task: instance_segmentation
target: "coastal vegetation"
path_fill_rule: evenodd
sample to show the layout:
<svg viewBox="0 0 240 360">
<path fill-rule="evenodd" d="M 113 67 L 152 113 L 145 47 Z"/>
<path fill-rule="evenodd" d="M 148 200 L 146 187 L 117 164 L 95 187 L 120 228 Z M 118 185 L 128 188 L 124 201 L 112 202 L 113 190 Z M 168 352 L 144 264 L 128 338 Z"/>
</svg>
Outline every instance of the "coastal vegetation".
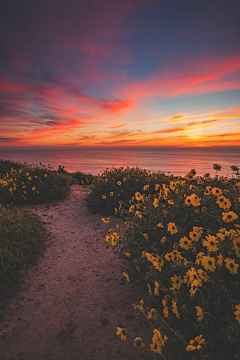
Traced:
<svg viewBox="0 0 240 360">
<path fill-rule="evenodd" d="M 232 179 L 211 177 L 207 174 L 203 177 L 197 177 L 194 168 L 183 178 L 148 173 L 138 169 L 111 169 L 102 174 L 93 185 L 93 191 L 87 199 L 90 210 L 94 203 L 94 209 L 102 212 L 106 215 L 112 214 L 115 207 L 115 213 L 123 217 L 126 224 L 125 232 L 110 228 L 106 237 L 107 246 L 112 245 L 124 260 L 126 264 L 122 275 L 126 282 L 135 281 L 142 285 L 146 292 L 146 300 L 141 299 L 134 307 L 136 313 L 147 318 L 152 325 L 153 331 L 152 343 L 148 346 L 141 337 L 132 340 L 134 347 L 138 350 L 148 347 L 154 358 L 165 359 L 239 359 L 240 349 L 240 268 L 240 181 L 237 174 Z M 117 327 L 117 333 L 123 341 L 132 337 L 126 328 Z M 103 217 L 102 221 L 111 226 L 111 219 Z M 214 165 L 218 172 L 219 167 Z"/>
<path fill-rule="evenodd" d="M 233 172 L 231 178 L 219 177 L 217 173 L 222 166 L 213 164 L 216 174 L 213 179 L 207 174 L 200 177 L 193 168 L 185 177 L 168 176 L 161 173 L 154 173 L 137 168 L 114 168 L 106 170 L 97 177 L 81 173 L 69 174 L 62 167 L 59 172 L 40 165 L 17 164 L 1 161 L 0 169 L 0 219 L 0 291 L 13 287 L 17 282 L 21 266 L 28 262 L 33 262 L 43 249 L 43 228 L 40 219 L 24 211 L 16 210 L 12 205 L 29 203 L 36 204 L 62 199 L 68 194 L 72 183 L 77 181 L 80 185 L 91 184 L 91 192 L 86 199 L 88 209 L 93 213 L 100 213 L 107 229 L 106 246 L 112 246 L 123 260 L 123 281 L 139 283 L 145 293 L 144 299 L 138 298 L 133 306 L 137 316 L 145 317 L 152 327 L 152 341 L 149 345 L 141 334 L 136 338 L 131 338 L 131 331 L 116 323 L 116 333 L 124 341 L 131 341 L 136 350 L 149 349 L 153 359 L 177 360 L 200 359 L 211 360 L 240 359 L 240 211 L 240 190 L 239 167 L 231 166 Z M 111 215 L 121 216 L 125 223 L 125 229 L 111 227 Z"/>
<path fill-rule="evenodd" d="M 1 160 L 0 163 L 0 291 L 1 295 L 8 295 L 17 285 L 19 278 L 20 270 L 24 264 L 31 263 L 37 259 L 43 248 L 44 239 L 42 223 L 38 217 L 29 212 L 14 208 L 14 204 L 32 204 L 45 203 L 62 199 L 69 193 L 73 180 L 68 174 L 60 174 L 49 167 L 41 165 L 30 165 Z"/>
<path fill-rule="evenodd" d="M 0 292 L 1 296 L 7 296 L 16 286 L 20 276 L 20 269 L 25 264 L 33 263 L 42 252 L 44 245 L 44 232 L 42 223 L 38 217 L 27 211 L 20 211 L 16 209 L 0 205 Z"/>
<path fill-rule="evenodd" d="M 38 203 L 43 203 L 62 199 L 70 192 L 72 181 L 73 181 L 71 176 L 67 174 L 54 171 L 51 168 L 41 164 L 37 165 L 22 163 L 13 163 L 9 161 L 0 161 L 0 203 L 6 203 L 23 204 L 29 203 L 33 204 Z"/>
</svg>

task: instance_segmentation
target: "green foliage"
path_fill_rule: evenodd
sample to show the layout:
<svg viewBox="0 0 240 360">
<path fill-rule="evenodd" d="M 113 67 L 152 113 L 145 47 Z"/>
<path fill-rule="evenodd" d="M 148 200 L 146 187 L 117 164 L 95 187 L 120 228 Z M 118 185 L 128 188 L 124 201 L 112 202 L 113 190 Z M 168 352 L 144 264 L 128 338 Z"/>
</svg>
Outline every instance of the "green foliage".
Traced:
<svg viewBox="0 0 240 360">
<path fill-rule="evenodd" d="M 13 169 L 19 170 L 21 168 L 21 164 L 12 162 L 11 160 L 0 160 L 0 175 L 2 175 L 8 172 L 9 174 L 12 168 Z"/>
<path fill-rule="evenodd" d="M 106 242 L 116 248 L 124 260 L 127 269 L 122 273 L 127 281 L 135 281 L 143 285 L 150 308 L 143 306 L 143 302 L 135 307 L 136 311 L 147 317 L 153 327 L 153 336 L 150 348 L 154 359 L 201 359 L 216 360 L 239 359 L 240 349 L 240 224 L 240 179 L 212 178 L 207 174 L 202 177 L 196 177 L 196 172 L 193 168 L 185 177 L 171 177 L 160 174 L 150 174 L 139 169 L 113 169 L 104 173 L 93 186 L 93 192 L 88 199 L 90 207 L 94 204 L 96 210 L 108 215 L 113 212 L 114 206 L 127 223 L 125 231 L 109 229 L 109 233 L 106 237 Z M 111 191 L 118 194 L 115 201 L 109 195 Z M 109 223 L 110 218 L 102 218 L 104 223 Z M 137 349 L 143 343 L 139 344 L 133 343 Z M 127 181 L 123 184 L 123 176 Z M 118 187 L 124 191 L 118 191 Z"/>
<path fill-rule="evenodd" d="M 21 166 L 15 169 L 12 166 L 11 169 L 0 176 L 0 198 L 2 203 L 39 203 L 62 199 L 69 193 L 72 182 L 71 176 L 67 174 L 61 174 L 55 171 L 52 171 L 50 167 L 46 167 L 43 165 L 29 165 L 26 163 L 22 164 L 17 164 Z"/>
<path fill-rule="evenodd" d="M 81 185 L 87 185 L 92 184 L 95 180 L 96 177 L 93 175 L 89 174 L 85 174 L 81 172 L 75 172 L 70 175 L 74 178 L 72 179 L 76 179 L 77 182 Z"/>
<path fill-rule="evenodd" d="M 29 263 L 33 263 L 41 252 L 43 248 L 43 228 L 40 219 L 36 216 L 25 211 L 19 211 L 7 208 L 0 205 L 0 292 L 2 295 L 8 292 L 9 290 L 14 288 L 19 278 L 19 270 L 23 264 Z"/>
<path fill-rule="evenodd" d="M 113 215 L 119 206 L 119 200 L 128 203 L 134 195 L 136 191 L 140 191 L 144 185 L 149 185 L 150 189 L 154 188 L 155 184 L 159 181 L 162 181 L 167 177 L 163 174 L 150 174 L 150 172 L 136 168 L 111 168 L 111 169 L 104 171 L 100 176 L 96 177 L 91 189 L 93 189 L 86 200 L 89 210 L 93 213 L 102 213 L 106 215 Z"/>
<path fill-rule="evenodd" d="M 153 325 L 157 329 L 161 328 L 161 332 L 169 338 L 165 344 L 159 345 L 160 354 L 165 348 L 163 358 L 170 360 L 181 358 L 186 359 L 237 359 L 240 352 L 240 244 L 240 181 L 236 179 L 228 179 L 194 178 L 194 173 L 190 172 L 185 178 L 165 179 L 165 181 L 157 184 L 154 189 L 150 187 L 147 192 L 142 190 L 131 199 L 121 203 L 121 210 L 128 227 L 124 235 L 120 237 L 119 250 L 128 264 L 127 272 L 131 280 L 139 281 L 149 294 L 149 304 L 156 310 Z M 201 334 L 204 341 L 198 349 L 194 349 L 192 344 L 196 344 Z M 202 318 L 197 313 L 197 308 L 203 314 Z"/>
</svg>

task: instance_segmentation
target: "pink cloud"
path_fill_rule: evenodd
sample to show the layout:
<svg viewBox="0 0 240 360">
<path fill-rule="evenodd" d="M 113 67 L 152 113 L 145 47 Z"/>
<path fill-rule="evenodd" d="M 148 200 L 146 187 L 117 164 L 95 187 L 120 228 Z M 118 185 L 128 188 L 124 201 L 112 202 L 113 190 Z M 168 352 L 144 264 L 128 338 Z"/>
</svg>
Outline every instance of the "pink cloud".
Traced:
<svg viewBox="0 0 240 360">
<path fill-rule="evenodd" d="M 114 113 L 119 112 L 126 109 L 131 108 L 135 105 L 135 103 L 134 101 L 129 99 L 125 100 L 113 99 L 115 100 L 108 100 L 104 101 L 104 103 L 100 108 L 100 110 L 106 110 L 110 111 Z"/>
<path fill-rule="evenodd" d="M 238 56 L 222 59 L 216 58 L 211 60 L 197 59 L 188 59 L 184 62 L 182 58 L 183 65 L 179 67 L 178 61 L 174 61 L 164 67 L 162 67 L 144 82 L 133 82 L 129 84 L 124 92 L 129 97 L 133 99 L 144 97 L 161 96 L 172 97 L 189 94 L 196 94 L 221 91 L 240 88 L 240 57 Z M 231 79 L 225 79 L 236 72 L 238 73 Z"/>
</svg>

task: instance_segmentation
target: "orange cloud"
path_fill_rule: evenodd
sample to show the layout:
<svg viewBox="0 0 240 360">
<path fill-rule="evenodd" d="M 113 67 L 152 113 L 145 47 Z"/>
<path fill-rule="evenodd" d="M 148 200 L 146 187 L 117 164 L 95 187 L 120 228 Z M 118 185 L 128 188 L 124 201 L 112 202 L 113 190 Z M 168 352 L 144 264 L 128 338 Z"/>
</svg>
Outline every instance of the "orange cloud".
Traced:
<svg viewBox="0 0 240 360">
<path fill-rule="evenodd" d="M 107 128 L 111 129 L 116 128 L 120 128 L 125 126 L 128 124 L 122 124 L 120 125 L 119 125 L 108 127 Z"/>
<path fill-rule="evenodd" d="M 183 118 L 186 116 L 175 116 L 168 119 L 169 120 L 174 120 Z"/>
<path fill-rule="evenodd" d="M 100 110 L 107 110 L 112 112 L 115 113 L 125 109 L 132 108 L 135 104 L 135 102 L 134 101 L 130 99 L 124 100 L 115 99 L 113 100 L 105 100 L 104 103 L 100 108 Z"/>
</svg>

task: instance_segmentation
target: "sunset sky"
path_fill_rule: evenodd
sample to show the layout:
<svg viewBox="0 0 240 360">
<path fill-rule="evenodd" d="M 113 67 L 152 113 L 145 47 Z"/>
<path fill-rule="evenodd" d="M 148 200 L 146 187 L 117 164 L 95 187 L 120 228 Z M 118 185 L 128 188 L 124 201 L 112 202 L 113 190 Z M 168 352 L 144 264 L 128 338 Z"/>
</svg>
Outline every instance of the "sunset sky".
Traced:
<svg viewBox="0 0 240 360">
<path fill-rule="evenodd" d="M 0 7 L 0 146 L 55 146 L 59 145 L 78 146 L 86 145 L 151 146 L 209 146 L 240 145 L 240 43 L 239 0 L 67 0 L 2 0 Z"/>
</svg>

